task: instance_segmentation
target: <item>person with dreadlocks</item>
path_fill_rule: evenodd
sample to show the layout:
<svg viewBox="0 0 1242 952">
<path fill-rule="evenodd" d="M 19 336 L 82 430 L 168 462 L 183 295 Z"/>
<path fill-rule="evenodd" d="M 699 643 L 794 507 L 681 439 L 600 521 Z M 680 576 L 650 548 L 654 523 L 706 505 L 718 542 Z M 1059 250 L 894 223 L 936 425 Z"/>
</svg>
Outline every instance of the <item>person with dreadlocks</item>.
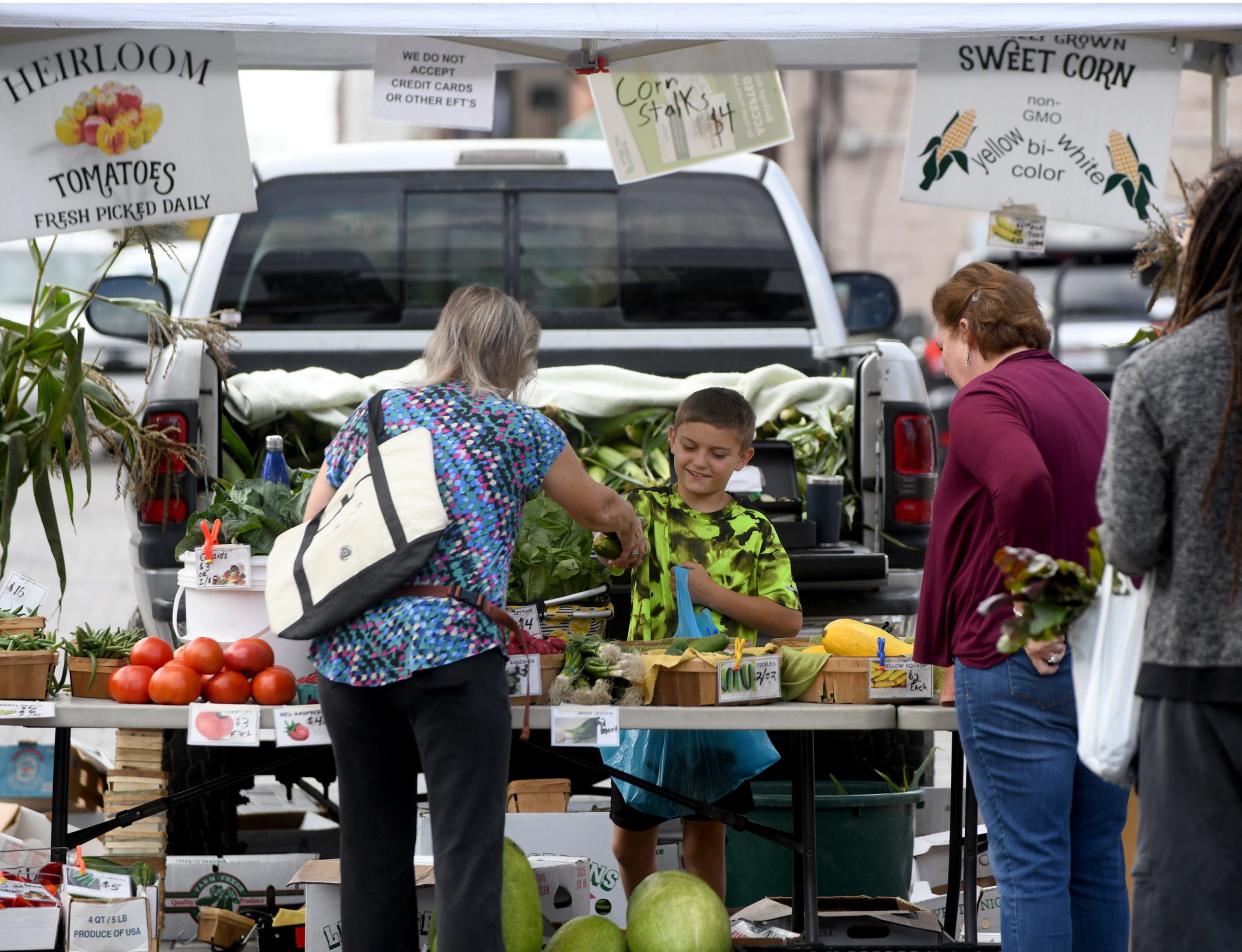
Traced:
<svg viewBox="0 0 1242 952">
<path fill-rule="evenodd" d="M 1128 793 L 1095 777 L 1078 759 L 1072 653 L 1063 639 L 1032 642 L 1012 656 L 997 650 L 1004 615 L 979 616 L 978 604 L 1005 589 L 993 557 L 1001 546 L 1019 546 L 1086 564 L 1089 531 L 1099 523 L 1094 491 L 1106 437 L 1108 401 L 1098 388 L 1049 353 L 1050 334 L 1029 279 L 983 261 L 962 268 L 933 294 L 932 307 L 947 372 L 959 389 L 949 410 L 953 439 L 935 496 L 920 599 L 914 655 L 918 661 L 953 667 L 959 733 L 989 837 L 989 854 L 1001 898 L 1002 945 L 1007 952 L 1126 952 L 1129 915 L 1122 840 Z"/>
<path fill-rule="evenodd" d="M 1242 863 L 1235 852 L 1242 835 L 1242 600 L 1238 597 L 1242 558 L 1242 158 L 1220 164 L 1196 208 L 1178 282 L 1177 299 L 1168 334 L 1129 358 L 1115 376 L 1106 450 L 1098 488 L 1103 553 L 1120 572 L 1148 575 L 1153 586 L 1137 692 L 1143 699 L 1140 722 L 1137 788 L 1141 799 L 1139 846 L 1134 868 L 1133 951 L 1140 952 L 1237 948 L 1232 905 L 1242 893 Z"/>
</svg>

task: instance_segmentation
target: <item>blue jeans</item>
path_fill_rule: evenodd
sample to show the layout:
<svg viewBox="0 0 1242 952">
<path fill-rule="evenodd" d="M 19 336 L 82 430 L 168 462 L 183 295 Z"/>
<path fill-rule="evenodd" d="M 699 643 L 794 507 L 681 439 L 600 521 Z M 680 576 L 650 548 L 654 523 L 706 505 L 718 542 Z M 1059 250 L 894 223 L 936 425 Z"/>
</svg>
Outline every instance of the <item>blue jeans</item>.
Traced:
<svg viewBox="0 0 1242 952">
<path fill-rule="evenodd" d="M 1078 761 L 1076 715 L 1071 671 L 1072 655 L 1067 654 L 1056 675 L 1040 676 L 1023 650 L 987 670 L 955 665 L 956 703 L 960 735 L 979 806 L 988 830 L 989 855 L 1001 897 L 1002 943 L 1005 952 L 1126 952 L 1128 941 L 1128 905 L 1121 834 L 1126 820 L 1128 791 L 1100 780 Z"/>
</svg>

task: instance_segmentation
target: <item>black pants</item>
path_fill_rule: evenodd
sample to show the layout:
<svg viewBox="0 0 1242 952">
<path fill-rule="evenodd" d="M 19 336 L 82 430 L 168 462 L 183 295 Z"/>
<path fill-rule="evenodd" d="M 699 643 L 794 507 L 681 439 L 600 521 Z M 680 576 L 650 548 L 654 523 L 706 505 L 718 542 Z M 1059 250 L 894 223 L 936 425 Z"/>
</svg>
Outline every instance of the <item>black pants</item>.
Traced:
<svg viewBox="0 0 1242 952">
<path fill-rule="evenodd" d="M 418 948 L 413 864 L 416 830 L 415 794 L 419 760 L 428 785 L 436 876 L 437 952 L 486 952 L 503 950 L 500 907 L 506 782 L 512 718 L 501 651 L 488 651 L 464 661 L 418 673 L 403 682 L 376 688 L 360 688 L 321 679 L 319 695 L 338 768 L 341 813 L 342 939 L 347 952 L 411 952 Z"/>
<path fill-rule="evenodd" d="M 1236 850 L 1242 838 L 1242 704 L 1214 704 L 1144 697 L 1141 712 L 1138 771 L 1140 822 L 1138 851 L 1132 872 L 1134 887 L 1131 949 L 1135 952 L 1213 952 L 1239 948 L 1235 908 L 1242 891 L 1242 862 Z"/>
</svg>

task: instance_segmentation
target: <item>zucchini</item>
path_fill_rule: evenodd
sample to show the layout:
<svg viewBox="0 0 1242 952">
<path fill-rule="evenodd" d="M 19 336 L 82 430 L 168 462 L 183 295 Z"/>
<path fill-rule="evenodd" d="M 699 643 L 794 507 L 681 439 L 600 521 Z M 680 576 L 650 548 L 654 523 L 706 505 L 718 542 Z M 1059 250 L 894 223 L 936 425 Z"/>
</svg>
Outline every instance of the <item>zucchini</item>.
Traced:
<svg viewBox="0 0 1242 952">
<path fill-rule="evenodd" d="M 742 685 L 745 690 L 749 690 L 753 688 L 754 684 L 754 671 L 753 664 L 748 663 L 743 666 L 741 670 L 741 675 Z"/>
<path fill-rule="evenodd" d="M 729 674 L 731 669 L 727 666 L 721 669 L 720 680 L 720 684 L 722 693 L 729 691 Z"/>
</svg>

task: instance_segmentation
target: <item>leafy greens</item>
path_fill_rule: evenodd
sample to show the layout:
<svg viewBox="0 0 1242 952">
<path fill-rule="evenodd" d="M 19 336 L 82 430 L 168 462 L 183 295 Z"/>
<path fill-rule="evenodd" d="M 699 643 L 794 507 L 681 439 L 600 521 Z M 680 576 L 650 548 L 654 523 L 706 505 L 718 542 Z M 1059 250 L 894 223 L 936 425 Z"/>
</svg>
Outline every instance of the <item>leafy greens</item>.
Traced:
<svg viewBox="0 0 1242 952">
<path fill-rule="evenodd" d="M 530 603 L 588 590 L 603 583 L 606 573 L 605 568 L 591 556 L 592 536 L 590 532 L 574 523 L 565 510 L 542 493 L 526 503 L 519 528 L 511 567 L 508 597 L 510 603 Z"/>
</svg>

